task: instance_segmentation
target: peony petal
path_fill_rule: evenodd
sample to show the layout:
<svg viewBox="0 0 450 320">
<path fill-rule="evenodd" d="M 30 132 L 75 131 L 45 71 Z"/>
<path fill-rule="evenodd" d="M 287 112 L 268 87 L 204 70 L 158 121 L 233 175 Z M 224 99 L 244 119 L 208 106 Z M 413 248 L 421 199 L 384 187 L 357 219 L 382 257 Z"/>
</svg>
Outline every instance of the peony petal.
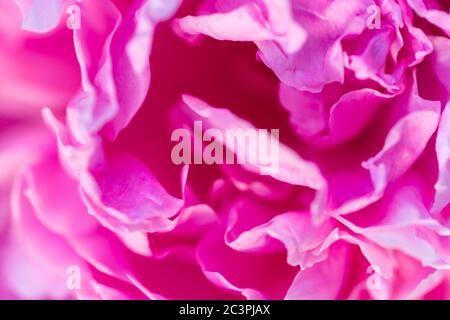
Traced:
<svg viewBox="0 0 450 320">
<path fill-rule="evenodd" d="M 447 7 L 447 11 L 446 13 L 445 8 L 441 8 L 444 10 L 438 10 L 437 7 L 439 7 L 439 1 L 433 0 L 428 1 L 420 0 L 407 0 L 407 2 L 412 9 L 421 17 L 440 28 L 448 35 L 450 35 L 450 14 Z"/>
<path fill-rule="evenodd" d="M 280 143 L 279 170 L 269 170 L 263 166 L 245 165 L 244 167 L 249 171 L 267 174 L 278 180 L 295 185 L 307 186 L 313 189 L 318 190 L 322 188 L 324 182 L 319 171 L 314 164 L 301 159 L 293 150 Z M 241 129 L 245 130 L 249 129 L 254 130 L 254 127 L 249 123 L 240 119 L 226 109 L 217 109 L 210 106 L 202 101 L 192 97 L 185 96 L 183 100 L 190 111 L 195 120 L 203 120 L 208 127 L 217 128 L 225 132 L 226 129 Z M 258 153 L 254 144 L 249 151 L 240 149 L 234 150 L 237 155 L 241 154 L 242 158 L 245 152 L 254 153 Z"/>
<path fill-rule="evenodd" d="M 442 211 L 450 202 L 450 102 L 444 109 L 438 131 L 436 145 L 436 152 L 438 157 L 439 167 L 439 177 L 435 186 L 436 192 L 435 201 L 433 211 Z"/>
<path fill-rule="evenodd" d="M 184 32 L 191 34 L 203 34 L 219 40 L 244 41 L 252 41 L 258 43 L 266 41 L 271 41 L 281 46 L 285 52 L 289 54 L 294 53 L 300 49 L 305 40 L 306 35 L 302 28 L 294 21 L 291 10 L 289 1 L 285 0 L 281 0 L 276 2 L 265 0 L 261 2 L 255 1 L 218 1 L 207 3 L 202 10 L 206 10 L 214 8 L 220 12 L 217 13 L 213 12 L 209 14 L 204 14 L 200 16 L 188 16 L 179 20 L 179 25 Z M 234 27 L 239 23 L 239 28 Z"/>
<path fill-rule="evenodd" d="M 63 12 L 63 6 L 69 1 L 63 0 L 14 0 L 19 7 L 21 11 L 23 19 L 22 26 L 24 30 L 41 33 L 45 33 L 50 31 L 56 27 L 59 23 Z"/>
</svg>

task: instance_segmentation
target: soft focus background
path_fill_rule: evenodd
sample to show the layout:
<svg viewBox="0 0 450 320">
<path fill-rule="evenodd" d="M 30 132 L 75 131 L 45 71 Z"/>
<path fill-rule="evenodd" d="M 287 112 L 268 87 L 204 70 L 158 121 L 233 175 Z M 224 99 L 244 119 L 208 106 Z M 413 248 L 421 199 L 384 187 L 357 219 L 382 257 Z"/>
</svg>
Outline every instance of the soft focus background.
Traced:
<svg viewBox="0 0 450 320">
<path fill-rule="evenodd" d="M 446 0 L 0 0 L 0 299 L 450 299 L 450 2 Z M 261 175 L 257 165 L 175 165 L 171 159 L 171 133 L 178 128 L 192 129 L 193 121 L 202 121 L 204 129 L 255 128 L 280 130 L 280 169 L 268 175 Z"/>
</svg>

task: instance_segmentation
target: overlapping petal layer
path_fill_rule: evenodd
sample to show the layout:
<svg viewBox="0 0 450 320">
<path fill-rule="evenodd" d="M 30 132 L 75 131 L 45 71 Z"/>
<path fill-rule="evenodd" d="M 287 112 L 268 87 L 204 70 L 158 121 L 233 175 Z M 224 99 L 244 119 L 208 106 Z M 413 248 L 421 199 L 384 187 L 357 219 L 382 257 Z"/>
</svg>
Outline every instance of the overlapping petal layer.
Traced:
<svg viewBox="0 0 450 320">
<path fill-rule="evenodd" d="M 0 8 L 9 14 L 0 23 L 0 254 L 0 299 L 406 299 L 450 299 L 450 28 L 448 3 L 438 0 L 313 0 L 109 0 L 103 1 L 17 0 L 0 2 Z M 260 144 L 233 145 L 227 138 L 227 129 L 248 132 L 276 131 L 263 137 L 277 152 L 276 163 L 249 162 L 245 159 L 269 159 Z M 193 160 L 178 164 L 172 159 L 175 130 L 183 130 Z M 67 19 L 73 19 L 71 6 L 79 9 L 80 27 L 68 28 Z M 224 163 L 217 160 L 218 149 L 229 153 L 234 161 Z M 195 136 L 198 123 L 210 136 Z M 207 153 L 217 161 L 202 161 Z"/>
</svg>

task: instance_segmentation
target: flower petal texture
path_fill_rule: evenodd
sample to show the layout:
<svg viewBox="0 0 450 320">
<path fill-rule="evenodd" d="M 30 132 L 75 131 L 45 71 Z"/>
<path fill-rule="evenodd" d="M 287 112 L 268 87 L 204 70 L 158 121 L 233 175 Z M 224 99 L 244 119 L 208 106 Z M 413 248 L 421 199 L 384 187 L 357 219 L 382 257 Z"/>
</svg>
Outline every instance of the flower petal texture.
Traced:
<svg viewBox="0 0 450 320">
<path fill-rule="evenodd" d="M 94 299 L 117 300 L 164 299 L 276 300 L 331 299 L 450 299 L 450 5 L 445 0 L 13 0 L 0 3 L 0 87 L 0 299 Z"/>
</svg>

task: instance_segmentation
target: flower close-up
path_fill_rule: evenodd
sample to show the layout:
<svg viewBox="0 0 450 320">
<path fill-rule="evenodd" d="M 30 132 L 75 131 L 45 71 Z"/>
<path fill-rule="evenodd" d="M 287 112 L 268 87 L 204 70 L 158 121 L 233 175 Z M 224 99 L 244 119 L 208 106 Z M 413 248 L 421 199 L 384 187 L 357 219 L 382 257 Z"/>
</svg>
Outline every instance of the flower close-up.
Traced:
<svg viewBox="0 0 450 320">
<path fill-rule="evenodd" d="M 446 0 L 0 0 L 0 299 L 175 300 L 369 300 L 450 299 L 450 2 Z"/>
</svg>

